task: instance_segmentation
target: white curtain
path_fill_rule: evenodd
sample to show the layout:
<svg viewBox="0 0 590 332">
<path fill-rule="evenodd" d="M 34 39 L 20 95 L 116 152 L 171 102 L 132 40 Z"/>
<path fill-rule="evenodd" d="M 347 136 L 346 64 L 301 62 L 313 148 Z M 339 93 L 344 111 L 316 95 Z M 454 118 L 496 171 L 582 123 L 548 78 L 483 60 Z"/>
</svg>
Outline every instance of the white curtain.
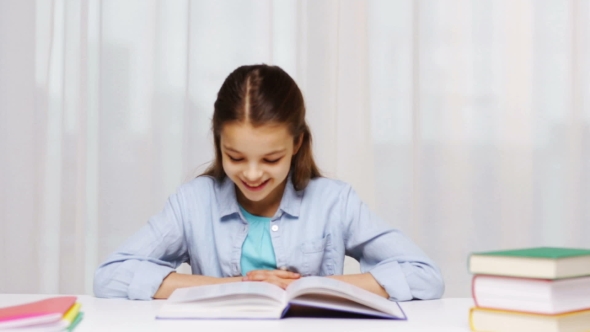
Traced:
<svg viewBox="0 0 590 332">
<path fill-rule="evenodd" d="M 102 260 L 160 209 L 176 187 L 203 171 L 212 156 L 212 139 L 209 130 L 215 95 L 225 77 L 239 65 L 258 63 L 278 64 L 293 76 L 303 90 L 313 134 L 316 159 L 326 175 L 349 182 L 376 213 L 416 241 L 441 267 L 447 284 L 446 297 L 470 296 L 470 279 L 466 263 L 469 252 L 546 245 L 590 248 L 590 3 L 585 0 L 310 1 L 279 0 L 259 1 L 1 0 L 0 13 L 0 293 L 91 293 L 93 271 Z M 349 262 L 347 272 L 354 272 L 356 266 Z"/>
</svg>

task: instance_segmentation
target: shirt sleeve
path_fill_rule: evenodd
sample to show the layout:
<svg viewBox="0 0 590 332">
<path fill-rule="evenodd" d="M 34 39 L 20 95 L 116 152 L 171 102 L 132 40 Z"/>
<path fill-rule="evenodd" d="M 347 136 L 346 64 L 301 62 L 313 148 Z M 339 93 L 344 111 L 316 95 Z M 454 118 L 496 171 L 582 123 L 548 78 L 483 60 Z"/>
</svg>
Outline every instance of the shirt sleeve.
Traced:
<svg viewBox="0 0 590 332">
<path fill-rule="evenodd" d="M 95 296 L 105 298 L 127 298 L 133 300 L 151 300 L 166 276 L 172 272 L 181 264 L 188 261 L 187 245 L 183 234 L 182 213 L 179 194 L 171 195 L 163 211 L 154 216 L 137 232 L 133 235 L 97 268 L 94 278 L 94 290 Z"/>
<path fill-rule="evenodd" d="M 405 301 L 415 299 L 436 299 L 441 297 L 444 292 L 444 282 L 440 271 L 420 248 L 398 230 L 392 228 L 370 211 L 368 207 L 363 203 L 351 187 L 347 186 L 347 190 L 343 190 L 341 199 L 344 203 L 345 240 L 346 254 L 360 261 L 361 273 L 369 272 L 386 291 L 391 301 Z"/>
</svg>

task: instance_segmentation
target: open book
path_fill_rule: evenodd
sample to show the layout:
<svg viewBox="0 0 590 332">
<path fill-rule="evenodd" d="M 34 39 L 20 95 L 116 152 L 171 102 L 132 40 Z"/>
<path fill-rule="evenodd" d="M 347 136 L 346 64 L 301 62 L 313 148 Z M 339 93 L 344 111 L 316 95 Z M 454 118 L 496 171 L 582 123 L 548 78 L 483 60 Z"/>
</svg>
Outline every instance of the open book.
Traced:
<svg viewBox="0 0 590 332">
<path fill-rule="evenodd" d="M 286 290 L 272 284 L 263 282 L 241 282 L 182 288 L 175 290 L 163 306 L 157 316 L 158 319 L 276 319 L 283 318 L 290 308 L 307 308 L 318 312 L 323 311 L 338 312 L 354 315 L 403 320 L 407 319 L 400 306 L 396 303 L 357 287 L 334 279 L 323 277 L 305 277 L 291 283 Z"/>
</svg>

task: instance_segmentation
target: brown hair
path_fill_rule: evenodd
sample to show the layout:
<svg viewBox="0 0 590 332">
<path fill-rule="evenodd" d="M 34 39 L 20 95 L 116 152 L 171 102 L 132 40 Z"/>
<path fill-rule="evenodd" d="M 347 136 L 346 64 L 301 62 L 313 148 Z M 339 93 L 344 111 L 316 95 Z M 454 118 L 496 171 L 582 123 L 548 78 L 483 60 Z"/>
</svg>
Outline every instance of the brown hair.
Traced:
<svg viewBox="0 0 590 332">
<path fill-rule="evenodd" d="M 212 129 L 214 137 L 215 153 L 215 159 L 203 175 L 213 176 L 219 181 L 223 180 L 226 176 L 222 166 L 222 157 L 220 145 L 220 136 L 224 124 L 231 122 L 248 122 L 255 127 L 267 124 L 286 124 L 290 133 L 297 140 L 300 136 L 302 140 L 300 149 L 293 157 L 291 164 L 292 181 L 296 190 L 301 190 L 306 187 L 310 179 L 322 176 L 312 156 L 312 136 L 305 119 L 305 107 L 302 93 L 293 79 L 284 71 L 279 66 L 258 65 L 242 66 L 233 71 L 225 80 L 220 89 L 214 107 L 214 112 L 212 120 Z"/>
</svg>

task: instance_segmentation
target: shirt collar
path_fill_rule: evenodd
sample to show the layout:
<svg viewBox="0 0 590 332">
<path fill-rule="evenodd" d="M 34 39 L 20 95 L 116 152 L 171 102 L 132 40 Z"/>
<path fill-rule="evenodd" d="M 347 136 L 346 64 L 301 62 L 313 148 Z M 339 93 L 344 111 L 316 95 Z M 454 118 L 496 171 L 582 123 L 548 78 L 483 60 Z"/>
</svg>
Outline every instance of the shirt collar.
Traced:
<svg viewBox="0 0 590 332">
<path fill-rule="evenodd" d="M 220 185 L 219 190 L 220 217 L 223 219 L 225 217 L 235 213 L 239 213 L 239 206 L 237 201 L 235 185 L 227 175 Z M 290 176 L 289 174 L 281 202 L 279 206 L 279 210 L 293 217 L 299 217 L 301 202 L 303 194 L 303 191 L 296 191 L 292 182 L 291 174 Z"/>
</svg>

